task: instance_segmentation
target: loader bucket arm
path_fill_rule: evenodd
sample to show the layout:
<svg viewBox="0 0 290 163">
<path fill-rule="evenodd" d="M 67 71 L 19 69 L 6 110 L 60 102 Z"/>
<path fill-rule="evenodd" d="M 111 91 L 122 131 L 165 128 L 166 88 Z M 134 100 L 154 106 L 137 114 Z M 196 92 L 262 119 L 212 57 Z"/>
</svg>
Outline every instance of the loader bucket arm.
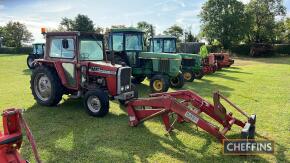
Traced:
<svg viewBox="0 0 290 163">
<path fill-rule="evenodd" d="M 242 138 L 253 138 L 254 132 L 255 127 L 254 126 L 255 116 L 248 116 L 248 121 L 244 122 L 232 116 L 232 113 L 227 113 L 225 108 L 219 101 L 222 96 L 218 93 L 214 94 L 215 104 L 214 106 L 205 100 L 196 93 L 191 91 L 175 91 L 177 92 L 151 94 L 150 98 L 140 99 L 135 100 L 128 103 L 127 106 L 129 118 L 129 122 L 130 126 L 137 126 L 138 124 L 157 116 L 161 116 L 166 129 L 168 132 L 172 130 L 175 122 L 184 122 L 184 121 L 193 123 L 215 137 L 222 142 L 223 139 L 227 139 L 225 135 L 231 128 L 233 124 L 235 124 L 243 128 L 242 133 Z M 202 118 L 200 115 L 201 113 L 205 113 L 224 127 L 220 131 L 219 127 L 218 127 Z M 177 116 L 171 125 L 169 116 L 172 114 L 176 114 Z"/>
</svg>

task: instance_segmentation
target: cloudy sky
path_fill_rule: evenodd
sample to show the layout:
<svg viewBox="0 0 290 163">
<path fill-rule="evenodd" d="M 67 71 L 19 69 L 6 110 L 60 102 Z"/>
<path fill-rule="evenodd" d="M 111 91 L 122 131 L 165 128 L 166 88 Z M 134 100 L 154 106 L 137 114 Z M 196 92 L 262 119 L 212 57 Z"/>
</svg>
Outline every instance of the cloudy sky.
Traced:
<svg viewBox="0 0 290 163">
<path fill-rule="evenodd" d="M 174 24 L 178 24 L 185 28 L 191 27 L 193 33 L 197 34 L 199 30 L 200 22 L 198 15 L 200 11 L 201 7 L 205 0 L 128 0 L 46 0 L 48 1 L 40 0 L 0 0 L 0 25 L 5 25 L 9 20 L 19 21 L 27 25 L 28 29 L 33 33 L 35 41 L 41 40 L 42 36 L 40 33 L 40 27 L 53 28 L 57 28 L 58 25 L 62 17 L 74 18 L 79 13 L 87 15 L 93 20 L 96 26 L 109 27 L 112 25 L 117 25 L 124 24 L 128 26 L 133 26 L 138 22 L 144 20 L 155 25 L 158 33 L 160 33 L 169 27 Z M 288 16 L 290 16 L 290 0 L 284 0 L 284 3 L 288 10 Z M 239 0 L 246 3 L 250 0 Z"/>
</svg>

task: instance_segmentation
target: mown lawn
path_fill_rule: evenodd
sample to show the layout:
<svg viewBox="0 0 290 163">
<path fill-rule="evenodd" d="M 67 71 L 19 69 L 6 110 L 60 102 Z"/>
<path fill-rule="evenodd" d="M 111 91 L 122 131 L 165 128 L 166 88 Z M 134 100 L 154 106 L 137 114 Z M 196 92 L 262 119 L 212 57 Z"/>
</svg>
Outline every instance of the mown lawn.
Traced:
<svg viewBox="0 0 290 163">
<path fill-rule="evenodd" d="M 70 100 L 65 97 L 59 106 L 50 108 L 37 105 L 31 94 L 29 81 L 31 72 L 26 67 L 26 55 L 0 55 L 0 110 L 11 107 L 16 107 L 26 109 L 24 115 L 30 126 L 36 140 L 41 157 L 44 162 L 214 162 L 290 162 L 290 57 L 286 57 L 250 60 L 245 58 L 236 59 L 236 63 L 232 68 L 226 69 L 205 77 L 201 80 L 186 84 L 184 88 L 196 91 L 212 102 L 211 95 L 213 91 L 219 90 L 247 112 L 257 114 L 257 139 L 269 139 L 275 141 L 275 155 L 241 156 L 223 156 L 222 151 L 222 146 L 215 138 L 199 129 L 198 132 L 193 124 L 177 124 L 175 130 L 170 135 L 166 134 L 160 118 L 156 118 L 134 128 L 128 126 L 128 118 L 124 108 L 119 106 L 118 101 L 111 101 L 110 113 L 105 118 L 94 118 L 87 115 L 83 108 L 82 100 Z M 25 158 L 33 162 L 33 156 L 29 145 L 26 139 L 21 151 Z M 138 87 L 140 96 L 146 97 L 149 93 L 148 80 Z M 240 128 L 235 127 L 227 134 L 231 138 L 239 138 Z"/>
</svg>

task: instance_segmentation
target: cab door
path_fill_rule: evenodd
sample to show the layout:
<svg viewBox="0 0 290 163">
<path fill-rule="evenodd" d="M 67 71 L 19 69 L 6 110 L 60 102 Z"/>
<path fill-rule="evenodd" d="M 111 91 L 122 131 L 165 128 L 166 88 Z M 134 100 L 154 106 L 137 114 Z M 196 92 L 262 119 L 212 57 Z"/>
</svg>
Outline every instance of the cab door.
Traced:
<svg viewBox="0 0 290 163">
<path fill-rule="evenodd" d="M 76 48 L 76 38 L 71 36 L 56 36 L 58 37 L 54 37 L 50 38 L 49 56 L 52 61 L 53 59 L 58 74 L 61 80 L 62 84 L 68 88 L 73 89 L 77 89 L 78 87 L 76 66 L 77 60 L 76 53 L 77 55 Z"/>
</svg>

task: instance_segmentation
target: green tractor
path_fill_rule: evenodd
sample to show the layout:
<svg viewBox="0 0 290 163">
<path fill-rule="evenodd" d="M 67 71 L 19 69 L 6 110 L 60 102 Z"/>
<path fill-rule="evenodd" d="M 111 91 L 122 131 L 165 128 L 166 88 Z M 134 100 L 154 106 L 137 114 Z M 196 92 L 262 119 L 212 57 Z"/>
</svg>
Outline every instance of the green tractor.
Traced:
<svg viewBox="0 0 290 163">
<path fill-rule="evenodd" d="M 201 56 L 197 54 L 183 53 L 177 53 L 176 48 L 176 37 L 172 36 L 161 35 L 157 36 L 154 36 L 154 37 L 150 39 L 150 46 L 149 50 L 152 52 L 158 53 L 162 53 L 162 54 L 166 53 L 170 55 L 174 55 L 179 54 L 182 58 L 182 69 L 181 69 L 183 74 L 184 80 L 188 82 L 192 82 L 195 78 L 200 79 L 203 77 L 202 65 L 201 60 L 202 60 Z"/>
<path fill-rule="evenodd" d="M 143 38 L 144 32 L 135 28 L 119 28 L 117 29 L 111 29 L 108 40 L 109 53 L 108 57 L 111 61 L 119 64 L 126 65 L 132 67 L 132 75 L 133 77 L 132 82 L 136 84 L 140 83 L 147 77 L 150 81 L 150 87 L 152 92 L 166 92 L 170 87 L 175 88 L 179 88 L 183 87 L 184 83 L 182 72 L 180 71 L 182 59 L 180 55 L 176 54 L 169 54 L 158 52 L 143 52 Z"/>
</svg>

